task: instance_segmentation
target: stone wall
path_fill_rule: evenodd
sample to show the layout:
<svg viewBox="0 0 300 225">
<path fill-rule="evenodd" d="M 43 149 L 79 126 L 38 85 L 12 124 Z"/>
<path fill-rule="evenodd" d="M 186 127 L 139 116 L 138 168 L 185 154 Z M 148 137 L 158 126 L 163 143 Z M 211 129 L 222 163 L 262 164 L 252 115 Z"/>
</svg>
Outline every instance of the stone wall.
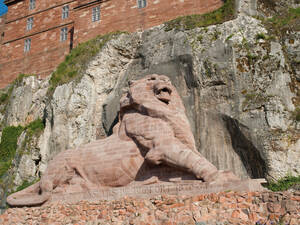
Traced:
<svg viewBox="0 0 300 225">
<path fill-rule="evenodd" d="M 134 224 L 138 225 L 147 224 L 193 224 L 200 225 L 247 224 L 251 225 L 256 224 L 281 224 L 298 225 L 300 222 L 300 192 L 279 192 L 275 193 L 269 192 L 235 192 L 230 191 L 190 197 L 178 196 L 159 196 L 148 199 L 143 199 L 125 198 L 114 201 L 104 201 L 80 202 L 76 204 L 54 203 L 40 207 L 28 208 L 16 208 L 8 209 L 4 214 L 0 216 L 0 223 L 4 225 L 9 224 L 114 224 Z"/>
<path fill-rule="evenodd" d="M 78 1 L 74 0 L 54 1 L 37 1 L 35 9 L 29 11 L 29 0 L 7 2 L 8 10 L 2 35 L 0 53 L 0 88 L 2 88 L 12 81 L 21 73 L 35 74 L 41 77 L 49 76 L 73 46 L 105 33 L 119 30 L 133 32 L 131 31 L 142 30 L 157 25 L 182 15 L 206 13 L 222 6 L 223 2 L 220 0 L 169 0 L 165 1 L 159 0 L 148 0 L 146 8 L 138 9 L 136 0 L 109 0 L 101 2 L 100 11 L 100 20 L 92 23 L 92 8 L 100 5 L 100 1 Z M 60 42 L 60 32 L 62 27 L 68 27 L 68 40 Z M 62 19 L 62 7 L 69 4 L 69 17 L 66 19 Z M 27 38 L 31 38 L 31 48 L 29 52 L 24 53 L 24 43 Z M 26 31 L 27 18 L 33 17 L 33 27 L 31 31 Z M 2 20 L 2 25 L 0 25 L 0 32 L 4 22 Z"/>
<path fill-rule="evenodd" d="M 138 9 L 137 6 L 136 0 L 119 1 L 111 0 L 111 1 L 102 2 L 101 9 L 100 21 L 92 23 L 86 21 L 91 21 L 92 15 L 92 9 L 95 5 L 83 8 L 74 9 L 75 27 L 75 31 L 74 40 L 76 44 L 90 39 L 98 35 L 117 30 L 132 32 L 138 30 L 143 30 L 160 24 L 165 21 L 173 19 L 179 16 L 193 14 L 200 14 L 212 11 L 218 8 L 223 4 L 221 0 L 178 0 L 148 0 L 146 8 Z"/>
</svg>

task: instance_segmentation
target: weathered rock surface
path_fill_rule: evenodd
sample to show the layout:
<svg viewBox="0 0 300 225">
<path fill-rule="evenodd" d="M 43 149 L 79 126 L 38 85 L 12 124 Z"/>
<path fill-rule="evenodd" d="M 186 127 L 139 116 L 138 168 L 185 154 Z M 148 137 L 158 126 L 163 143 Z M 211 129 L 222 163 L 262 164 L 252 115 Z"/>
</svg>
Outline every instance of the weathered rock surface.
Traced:
<svg viewBox="0 0 300 225">
<path fill-rule="evenodd" d="M 253 177 L 279 178 L 288 174 L 300 175 L 300 123 L 294 115 L 300 103 L 299 66 L 299 32 L 286 33 L 280 37 L 257 39 L 258 34 L 271 35 L 262 23 L 250 15 L 271 16 L 279 12 L 280 7 L 298 7 L 299 3 L 292 1 L 279 1 L 273 9 L 265 10 L 268 1 L 239 1 L 239 13 L 236 19 L 217 25 L 186 31 L 173 30 L 166 32 L 163 25 L 138 33 L 120 35 L 117 39 L 109 41 L 94 59 L 90 63 L 81 80 L 59 86 L 50 99 L 46 94 L 48 81 L 40 81 L 33 77 L 25 78 L 23 83 L 13 90 L 13 94 L 8 107 L 0 116 L 3 126 L 26 124 L 40 116 L 45 123 L 45 130 L 36 141 L 38 152 L 38 163 L 33 155 L 21 159 L 29 166 L 18 167 L 19 174 L 15 179 L 15 187 L 30 175 L 44 172 L 48 162 L 59 152 L 107 136 L 117 121 L 118 105 L 122 92 L 122 88 L 127 87 L 127 80 L 136 79 L 150 73 L 167 74 L 183 100 L 196 142 L 198 150 L 219 169 L 231 170 L 242 178 Z M 32 172 L 33 162 L 38 164 Z M 256 5 L 261 10 L 255 12 Z"/>
<path fill-rule="evenodd" d="M 10 206 L 29 206 L 40 205 L 50 200 L 54 193 L 63 200 L 63 194 L 73 194 L 89 192 L 96 190 L 132 185 L 137 182 L 136 186 L 142 186 L 151 183 L 171 183 L 172 179 L 193 181 L 200 179 L 213 186 L 232 182 L 241 181 L 231 172 L 218 171 L 216 167 L 207 160 L 197 151 L 193 135 L 190 128 L 180 96 L 167 76 L 153 74 L 137 81 L 130 81 L 129 91 L 123 94 L 120 103 L 119 123 L 115 125 L 113 134 L 108 138 L 95 141 L 71 150 L 61 152 L 55 156 L 48 166 L 40 181 L 23 190 L 8 196 L 7 201 Z M 19 170 L 24 171 L 23 175 L 33 176 L 36 169 L 36 164 L 30 165 L 32 158 L 24 156 L 20 159 Z M 236 182 L 233 186 L 240 186 Z"/>
<path fill-rule="evenodd" d="M 280 193 L 258 192 L 234 192 L 230 191 L 216 194 L 198 195 L 192 197 L 160 195 L 149 199 L 124 198 L 116 201 L 101 201 L 81 202 L 77 204 L 52 203 L 41 207 L 21 208 L 8 209 L 4 214 L 0 216 L 0 223 L 4 225 L 13 224 L 82 224 L 98 225 L 99 224 L 135 224 L 139 225 L 146 224 L 177 224 L 214 225 L 237 224 L 264 224 L 268 225 L 275 224 L 283 224 L 298 225 L 300 222 L 300 192 L 291 193 L 287 192 Z"/>
</svg>

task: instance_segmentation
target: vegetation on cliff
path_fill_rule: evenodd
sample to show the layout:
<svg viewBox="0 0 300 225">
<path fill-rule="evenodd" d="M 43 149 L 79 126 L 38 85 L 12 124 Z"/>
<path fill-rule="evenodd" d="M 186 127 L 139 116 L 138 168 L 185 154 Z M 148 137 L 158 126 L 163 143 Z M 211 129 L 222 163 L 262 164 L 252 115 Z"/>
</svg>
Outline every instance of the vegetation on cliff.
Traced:
<svg viewBox="0 0 300 225">
<path fill-rule="evenodd" d="M 283 35 L 285 35 L 287 31 L 292 31 L 290 30 L 296 31 L 300 31 L 300 7 L 296 8 L 290 8 L 283 11 L 279 14 L 277 14 L 270 18 L 260 18 L 263 22 L 266 27 L 270 32 L 275 34 L 280 37 Z"/>
<path fill-rule="evenodd" d="M 17 143 L 19 137 L 23 131 L 26 131 L 26 135 L 24 145 L 29 142 L 34 135 L 40 135 L 44 128 L 44 125 L 41 119 L 37 119 L 29 124 L 25 127 L 19 126 L 13 126 L 5 127 L 2 132 L 2 135 L 0 145 L 0 178 L 2 177 L 11 166 L 12 162 L 15 157 L 17 148 L 18 147 Z"/>
<path fill-rule="evenodd" d="M 233 0 L 226 0 L 223 6 L 220 8 L 210 13 L 200 15 L 196 14 L 194 15 L 182 16 L 170 21 L 169 21 L 165 23 L 165 31 L 169 31 L 173 29 L 180 30 L 189 30 L 193 29 L 197 27 L 204 27 L 216 24 L 220 24 L 226 21 L 233 19 L 235 16 L 235 1 Z"/>
<path fill-rule="evenodd" d="M 116 31 L 118 32 L 114 32 L 99 36 L 86 42 L 80 44 L 76 47 L 66 56 L 64 62 L 60 63 L 56 70 L 52 75 L 50 80 L 50 84 L 49 91 L 50 93 L 54 91 L 57 86 L 70 82 L 76 79 L 80 79 L 82 75 L 82 71 L 86 69 L 88 64 L 91 60 L 102 48 L 108 41 L 125 32 Z"/>
<path fill-rule="evenodd" d="M 265 187 L 273 191 L 285 191 L 291 188 L 299 189 L 300 187 L 300 176 L 290 176 L 290 175 L 276 181 L 268 183 Z"/>
<path fill-rule="evenodd" d="M 0 105 L 3 107 L 0 107 L 0 111 L 3 112 L 6 110 L 6 106 L 9 101 L 11 95 L 13 91 L 14 87 L 17 87 L 21 85 L 25 77 L 34 76 L 33 74 L 19 74 L 17 78 L 9 85 L 4 89 L 0 90 Z"/>
<path fill-rule="evenodd" d="M 11 126 L 4 128 L 2 134 L 0 146 L 0 178 L 10 167 L 13 159 L 14 159 L 17 147 L 17 142 L 18 138 L 23 131 L 25 129 L 21 126 L 16 127 L 14 126 Z"/>
</svg>

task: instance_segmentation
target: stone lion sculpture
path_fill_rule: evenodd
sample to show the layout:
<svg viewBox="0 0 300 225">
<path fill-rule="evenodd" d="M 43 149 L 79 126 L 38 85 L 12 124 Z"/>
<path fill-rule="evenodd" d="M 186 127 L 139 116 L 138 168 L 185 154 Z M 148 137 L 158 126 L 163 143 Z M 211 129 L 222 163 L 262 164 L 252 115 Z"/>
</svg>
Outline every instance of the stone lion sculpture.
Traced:
<svg viewBox="0 0 300 225">
<path fill-rule="evenodd" d="M 55 193 L 72 193 L 86 191 L 99 188 L 125 186 L 138 181 L 142 185 L 154 182 L 160 182 L 160 178 L 150 174 L 146 175 L 143 165 L 150 165 L 149 170 L 154 167 L 165 166 L 184 171 L 205 182 L 218 183 L 233 180 L 239 180 L 232 173 L 219 171 L 196 150 L 195 143 L 181 98 L 167 76 L 153 74 L 129 83 L 129 91 L 121 98 L 120 103 L 119 123 L 113 128 L 113 134 L 109 137 L 86 144 L 76 149 L 64 151 L 58 154 L 50 161 L 46 170 L 39 182 L 23 190 L 13 194 L 6 199 L 10 206 L 30 206 L 43 204 Z"/>
</svg>

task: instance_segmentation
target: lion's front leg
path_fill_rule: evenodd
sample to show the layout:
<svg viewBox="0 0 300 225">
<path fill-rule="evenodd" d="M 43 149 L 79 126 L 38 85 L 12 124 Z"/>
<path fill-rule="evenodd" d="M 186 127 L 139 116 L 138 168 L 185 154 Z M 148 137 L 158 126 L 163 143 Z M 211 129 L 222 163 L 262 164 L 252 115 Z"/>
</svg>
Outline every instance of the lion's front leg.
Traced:
<svg viewBox="0 0 300 225">
<path fill-rule="evenodd" d="M 218 172 L 217 168 L 206 159 L 202 156 L 189 149 L 179 141 L 175 138 L 164 136 L 162 141 L 160 137 L 157 143 L 155 148 L 149 151 L 146 155 L 145 159 L 152 163 L 157 164 L 164 163 L 168 165 L 182 169 L 192 173 L 199 179 L 203 179 L 205 181 L 210 182 L 212 179 Z"/>
<path fill-rule="evenodd" d="M 212 176 L 217 172 L 217 168 L 207 160 L 199 153 L 194 151 L 184 144 L 176 137 L 172 127 L 166 122 L 160 119 L 147 116 L 136 113 L 132 113 L 124 116 L 125 127 L 127 135 L 134 139 L 140 147 L 147 151 L 145 157 L 147 161 L 153 164 L 158 165 L 162 163 L 185 170 L 194 174 L 198 179 L 202 179 L 205 181 L 209 181 Z"/>
</svg>

